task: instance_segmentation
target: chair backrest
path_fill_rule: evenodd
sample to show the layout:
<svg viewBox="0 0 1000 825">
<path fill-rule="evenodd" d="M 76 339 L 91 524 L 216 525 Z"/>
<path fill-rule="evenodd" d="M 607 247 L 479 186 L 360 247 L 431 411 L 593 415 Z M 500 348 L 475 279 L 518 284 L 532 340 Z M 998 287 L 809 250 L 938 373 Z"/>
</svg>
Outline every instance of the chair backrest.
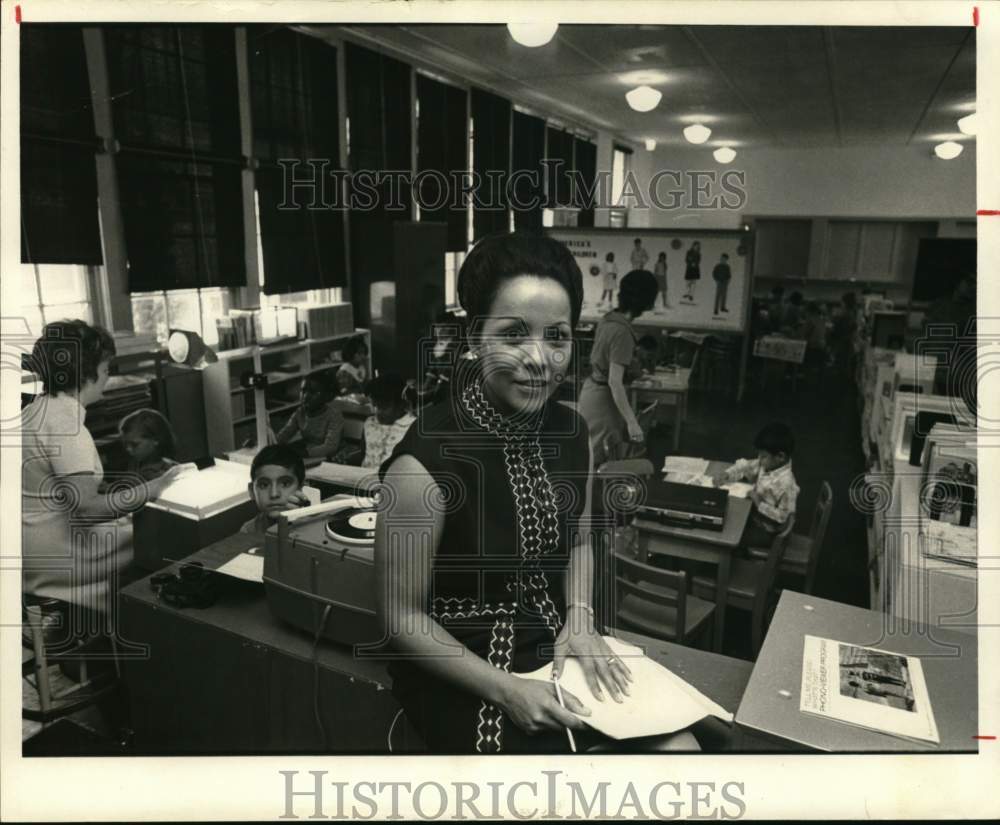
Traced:
<svg viewBox="0 0 1000 825">
<path fill-rule="evenodd" d="M 659 607 L 675 608 L 676 612 L 676 620 L 673 626 L 664 623 L 662 637 L 679 642 L 683 641 L 686 631 L 685 622 L 687 583 L 686 574 L 682 571 L 672 571 L 651 566 L 621 553 L 615 553 L 614 557 L 616 613 L 620 610 L 626 596 L 631 595 L 646 603 Z"/>
<path fill-rule="evenodd" d="M 829 482 L 824 481 L 820 489 L 814 511 L 809 533 L 810 545 L 809 557 L 807 564 L 805 588 L 807 593 L 811 593 L 822 545 L 824 540 L 832 510 L 833 500 L 832 488 Z"/>
</svg>

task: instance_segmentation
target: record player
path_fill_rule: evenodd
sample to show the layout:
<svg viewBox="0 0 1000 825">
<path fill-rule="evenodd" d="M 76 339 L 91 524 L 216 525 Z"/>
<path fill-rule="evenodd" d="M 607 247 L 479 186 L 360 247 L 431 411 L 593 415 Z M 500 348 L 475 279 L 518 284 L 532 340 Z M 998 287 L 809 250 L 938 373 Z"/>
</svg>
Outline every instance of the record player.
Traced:
<svg viewBox="0 0 1000 825">
<path fill-rule="evenodd" d="M 724 489 L 672 482 L 658 479 L 650 479 L 646 485 L 643 497 L 637 507 L 638 513 L 644 518 L 676 526 L 722 531 L 728 504 L 728 492 Z"/>
<path fill-rule="evenodd" d="M 277 527 L 268 531 L 265 540 L 264 584 L 270 609 L 275 616 L 310 632 L 340 643 L 354 644 L 377 641 L 383 636 L 376 614 L 374 563 L 374 536 L 376 516 L 373 499 L 343 496 L 313 507 L 300 508 L 282 515 Z"/>
</svg>

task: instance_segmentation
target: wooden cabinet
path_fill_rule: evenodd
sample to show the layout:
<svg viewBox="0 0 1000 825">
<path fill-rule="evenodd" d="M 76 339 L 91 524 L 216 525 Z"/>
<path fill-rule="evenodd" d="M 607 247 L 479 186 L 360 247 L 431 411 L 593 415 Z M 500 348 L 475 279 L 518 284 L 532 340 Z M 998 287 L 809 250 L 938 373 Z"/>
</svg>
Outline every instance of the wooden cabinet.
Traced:
<svg viewBox="0 0 1000 825">
<path fill-rule="evenodd" d="M 920 238 L 936 236 L 937 223 L 916 221 L 878 221 L 830 220 L 827 225 L 822 266 L 819 275 L 824 279 L 843 280 L 854 278 L 865 281 L 907 284 L 911 282 Z"/>
<path fill-rule="evenodd" d="M 754 223 L 754 277 L 802 278 L 807 276 L 813 222 L 809 219 L 760 219 Z"/>
</svg>

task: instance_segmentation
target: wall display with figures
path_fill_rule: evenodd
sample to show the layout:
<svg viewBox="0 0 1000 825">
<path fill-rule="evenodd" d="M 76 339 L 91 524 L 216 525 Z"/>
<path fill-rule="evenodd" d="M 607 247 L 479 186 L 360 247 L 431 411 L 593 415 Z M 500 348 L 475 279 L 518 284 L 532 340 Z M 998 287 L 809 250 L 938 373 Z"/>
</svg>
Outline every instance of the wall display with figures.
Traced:
<svg viewBox="0 0 1000 825">
<path fill-rule="evenodd" d="M 660 325 L 676 328 L 741 332 L 747 327 L 750 284 L 746 234 L 740 231 L 717 230 L 592 229 L 557 228 L 548 231 L 550 236 L 565 243 L 573 254 L 584 276 L 584 300 L 581 321 L 595 321 L 617 306 L 618 286 L 622 278 L 633 269 L 646 269 L 656 276 L 660 290 L 655 306 L 637 321 L 643 326 Z"/>
</svg>

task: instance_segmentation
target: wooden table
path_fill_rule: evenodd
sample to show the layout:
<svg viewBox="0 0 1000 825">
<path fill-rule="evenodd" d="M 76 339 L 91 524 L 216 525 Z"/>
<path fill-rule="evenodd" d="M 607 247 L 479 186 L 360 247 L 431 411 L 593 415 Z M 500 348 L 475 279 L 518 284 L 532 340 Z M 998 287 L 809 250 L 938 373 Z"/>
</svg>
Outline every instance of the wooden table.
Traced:
<svg viewBox="0 0 1000 825">
<path fill-rule="evenodd" d="M 121 590 L 120 635 L 130 654 L 122 664 L 135 736 L 134 750 L 141 755 L 308 753 L 385 753 L 387 733 L 399 707 L 388 689 L 392 685 L 384 661 L 356 658 L 350 647 L 322 639 L 314 652 L 312 635 L 278 620 L 270 611 L 262 585 L 226 579 L 216 602 L 205 609 L 181 609 L 159 601 L 146 577 Z M 645 653 L 731 712 L 736 712 L 751 674 L 752 663 L 622 631 L 613 634 L 645 649 Z M 694 726 L 694 732 L 704 750 L 711 752 L 776 749 L 769 741 L 710 717 Z M 237 535 L 204 549 L 185 559 L 213 569 L 260 541 L 259 536 Z M 394 750 L 412 752 L 423 747 L 415 731 L 401 719 L 393 736 Z M 314 713 L 319 712 L 329 740 L 325 743 Z"/>
<path fill-rule="evenodd" d="M 633 411 L 637 410 L 639 397 L 651 397 L 661 403 L 672 404 L 675 408 L 675 415 L 673 431 L 673 448 L 675 452 L 679 449 L 679 444 L 681 429 L 686 418 L 691 369 L 679 368 L 671 370 L 658 368 L 652 376 L 634 381 L 629 386 L 629 400 Z"/>
<path fill-rule="evenodd" d="M 716 591 L 716 613 L 714 621 L 713 649 L 718 653 L 722 648 L 725 613 L 732 556 L 742 539 L 752 505 L 749 499 L 730 496 L 722 531 L 668 525 L 637 517 L 633 524 L 637 532 L 639 559 L 646 562 L 651 554 L 714 564 L 718 567 Z M 730 465 L 724 462 L 709 462 L 708 474 L 719 474 Z"/>
<path fill-rule="evenodd" d="M 735 719 L 737 724 L 757 734 L 772 737 L 785 747 L 834 752 L 975 752 L 977 748 L 978 703 L 977 688 L 978 641 L 976 635 L 893 622 L 883 613 L 854 607 L 791 591 L 783 592 Z M 804 640 L 805 634 L 902 654 L 919 656 L 940 739 L 940 745 L 900 738 L 799 711 Z"/>
</svg>

